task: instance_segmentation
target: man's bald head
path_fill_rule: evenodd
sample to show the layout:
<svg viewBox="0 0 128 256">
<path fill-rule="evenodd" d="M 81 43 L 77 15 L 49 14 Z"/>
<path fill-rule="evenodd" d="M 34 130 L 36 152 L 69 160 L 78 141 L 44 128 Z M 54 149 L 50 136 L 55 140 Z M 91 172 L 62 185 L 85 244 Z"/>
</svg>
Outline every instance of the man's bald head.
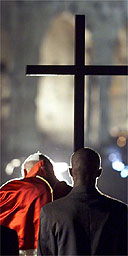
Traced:
<svg viewBox="0 0 128 256">
<path fill-rule="evenodd" d="M 97 177 L 99 177 L 101 173 L 101 158 L 99 154 L 97 152 L 90 148 L 82 148 L 78 150 L 71 156 L 71 162 L 72 168 L 70 172 L 73 177 L 74 182 L 77 180 L 83 180 L 83 183 L 87 181 L 92 182 L 90 181 L 94 181 Z"/>
</svg>

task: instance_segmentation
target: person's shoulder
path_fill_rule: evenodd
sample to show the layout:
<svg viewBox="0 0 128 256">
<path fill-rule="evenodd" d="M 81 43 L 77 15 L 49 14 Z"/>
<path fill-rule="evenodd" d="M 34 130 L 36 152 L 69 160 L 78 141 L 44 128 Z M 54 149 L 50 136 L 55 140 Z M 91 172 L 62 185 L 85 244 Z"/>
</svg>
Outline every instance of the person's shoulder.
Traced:
<svg viewBox="0 0 128 256">
<path fill-rule="evenodd" d="M 9 188 L 12 188 L 16 186 L 17 187 L 23 186 L 27 186 L 27 184 L 31 183 L 32 187 L 33 185 L 33 181 L 35 184 L 35 177 L 31 177 L 27 178 L 21 177 L 23 178 L 17 178 L 10 180 L 6 182 L 1 186 L 1 190 L 5 190 Z"/>
<path fill-rule="evenodd" d="M 47 182 L 45 182 L 45 180 L 37 178 L 38 177 L 31 177 L 27 178 L 24 178 L 23 181 L 23 186 L 24 190 L 29 191 L 30 191 L 30 194 L 32 190 L 35 195 L 37 194 L 37 196 L 41 196 L 39 195 L 43 194 L 47 192 L 50 192 L 51 194 L 51 190 L 50 185 L 47 184 Z"/>
<path fill-rule="evenodd" d="M 62 212 L 64 208 L 63 208 L 66 203 L 67 197 L 64 197 L 60 198 L 54 201 L 49 203 L 42 207 L 41 212 L 41 217 L 43 214 L 50 215 L 59 212 L 60 212 L 61 215 L 61 211 Z"/>
<path fill-rule="evenodd" d="M 1 191 L 8 191 L 10 189 L 16 189 L 20 187 L 21 187 L 23 179 L 24 178 L 16 178 L 18 179 L 13 179 L 6 182 L 0 187 Z"/>
<path fill-rule="evenodd" d="M 10 192 L 16 192 L 18 193 L 20 191 L 25 193 L 26 190 L 26 193 L 30 191 L 30 192 L 33 191 L 38 194 L 39 194 L 39 191 L 41 194 L 41 191 L 46 190 L 48 189 L 49 191 L 48 185 L 45 183 L 46 182 L 35 177 L 31 177 L 27 178 L 24 178 L 14 179 L 7 182 L 1 186 L 1 192 L 5 192 L 3 191 Z"/>
<path fill-rule="evenodd" d="M 116 209 L 119 210 L 117 209 L 123 210 L 127 210 L 127 204 L 118 199 L 112 197 L 105 194 L 102 194 L 102 198 L 105 202 L 107 204 L 112 208 L 114 208 L 116 211 Z"/>
<path fill-rule="evenodd" d="M 47 209 L 56 208 L 57 207 L 61 207 L 62 204 L 63 206 L 66 202 L 67 198 L 67 196 L 60 198 L 49 203 L 45 206 Z"/>
<path fill-rule="evenodd" d="M 24 185 L 30 184 L 30 186 L 36 186 L 38 188 L 43 185 L 46 186 L 47 186 L 46 181 L 45 183 L 45 179 L 43 179 L 39 178 L 35 176 L 33 177 L 28 177 L 23 179 Z"/>
</svg>

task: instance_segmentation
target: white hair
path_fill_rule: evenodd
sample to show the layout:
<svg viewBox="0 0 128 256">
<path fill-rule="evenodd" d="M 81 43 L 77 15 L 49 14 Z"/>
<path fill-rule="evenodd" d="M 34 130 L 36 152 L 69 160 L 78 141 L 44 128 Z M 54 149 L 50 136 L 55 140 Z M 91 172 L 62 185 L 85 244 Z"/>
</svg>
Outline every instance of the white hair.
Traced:
<svg viewBox="0 0 128 256">
<path fill-rule="evenodd" d="M 33 161 L 37 162 L 41 160 L 41 158 L 48 159 L 53 165 L 53 160 L 52 160 L 47 156 L 38 151 L 38 152 L 32 154 L 27 157 L 24 161 L 21 166 L 21 173 L 23 177 L 24 175 L 24 171 L 25 167 L 24 169 L 26 163 L 31 162 L 29 161 Z"/>
</svg>

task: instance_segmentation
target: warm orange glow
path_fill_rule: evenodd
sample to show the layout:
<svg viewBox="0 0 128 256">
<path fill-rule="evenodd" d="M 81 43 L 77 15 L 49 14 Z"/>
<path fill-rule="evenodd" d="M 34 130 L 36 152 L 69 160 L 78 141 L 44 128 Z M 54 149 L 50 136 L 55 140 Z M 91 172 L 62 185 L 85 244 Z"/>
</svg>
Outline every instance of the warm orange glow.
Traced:
<svg viewBox="0 0 128 256">
<path fill-rule="evenodd" d="M 117 145 L 120 147 L 124 147 L 126 144 L 126 137 L 122 136 L 120 136 L 117 140 Z"/>
</svg>

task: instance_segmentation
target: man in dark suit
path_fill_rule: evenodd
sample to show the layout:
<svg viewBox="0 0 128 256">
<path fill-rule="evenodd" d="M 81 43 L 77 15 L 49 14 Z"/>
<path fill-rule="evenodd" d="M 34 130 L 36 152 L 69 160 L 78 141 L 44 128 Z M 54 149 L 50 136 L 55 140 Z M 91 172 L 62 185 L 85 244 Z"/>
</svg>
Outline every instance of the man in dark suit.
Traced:
<svg viewBox="0 0 128 256">
<path fill-rule="evenodd" d="M 48 204 L 41 209 L 40 222 L 40 227 L 38 243 L 38 255 L 117 255 L 115 256 L 123 255 L 127 255 L 126 247 L 127 227 L 127 208 L 125 204 L 117 200 L 111 198 L 99 192 L 96 186 L 96 181 L 98 177 L 100 177 L 102 171 L 100 155 L 95 151 L 89 148 L 82 148 L 74 153 L 71 158 L 72 169 L 70 167 L 70 174 L 73 176 L 74 186 L 71 192 L 65 197 Z"/>
</svg>

